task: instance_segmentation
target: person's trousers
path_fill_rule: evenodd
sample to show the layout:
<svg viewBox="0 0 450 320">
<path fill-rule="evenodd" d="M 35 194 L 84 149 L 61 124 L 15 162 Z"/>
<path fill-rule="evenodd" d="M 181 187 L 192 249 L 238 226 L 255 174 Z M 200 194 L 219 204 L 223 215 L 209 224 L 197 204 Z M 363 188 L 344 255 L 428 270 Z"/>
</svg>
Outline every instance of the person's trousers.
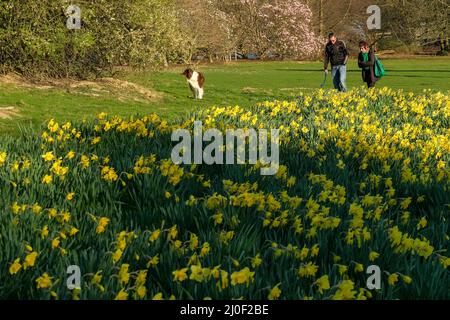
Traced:
<svg viewBox="0 0 450 320">
<path fill-rule="evenodd" d="M 372 88 L 375 87 L 376 83 L 378 80 L 378 78 L 372 76 L 372 72 L 369 68 L 369 70 L 363 70 L 363 80 L 367 85 L 368 88 Z"/>
<path fill-rule="evenodd" d="M 334 87 L 337 90 L 341 92 L 347 92 L 346 79 L 346 65 L 338 65 L 332 67 L 332 75 Z"/>
</svg>

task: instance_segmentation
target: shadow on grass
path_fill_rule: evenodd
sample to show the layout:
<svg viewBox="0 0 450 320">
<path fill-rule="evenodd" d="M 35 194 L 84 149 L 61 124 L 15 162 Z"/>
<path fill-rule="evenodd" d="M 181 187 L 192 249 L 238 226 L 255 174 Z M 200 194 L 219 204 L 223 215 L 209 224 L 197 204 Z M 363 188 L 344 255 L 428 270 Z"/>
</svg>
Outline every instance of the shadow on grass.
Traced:
<svg viewBox="0 0 450 320">
<path fill-rule="evenodd" d="M 276 71 L 297 72 L 301 72 L 303 71 L 312 72 L 322 72 L 322 74 L 324 70 L 322 69 L 273 69 Z M 347 72 L 362 72 L 359 70 L 347 70 Z"/>
<path fill-rule="evenodd" d="M 417 72 L 436 73 L 450 73 L 450 69 L 448 70 L 398 70 L 397 69 L 393 70 L 391 69 L 392 74 L 393 73 L 412 73 Z M 297 72 L 305 71 L 310 72 L 323 72 L 323 69 L 274 69 L 277 71 Z M 348 68 L 347 72 L 361 72 L 361 70 L 355 69 L 356 70 L 351 69 L 349 70 Z"/>
</svg>

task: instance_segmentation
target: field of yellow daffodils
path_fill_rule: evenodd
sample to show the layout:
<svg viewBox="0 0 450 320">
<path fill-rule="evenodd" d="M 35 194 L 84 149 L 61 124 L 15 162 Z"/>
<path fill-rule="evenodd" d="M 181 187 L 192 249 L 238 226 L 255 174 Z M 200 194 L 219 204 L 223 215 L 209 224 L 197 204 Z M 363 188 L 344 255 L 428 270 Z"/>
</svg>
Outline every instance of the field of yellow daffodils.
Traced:
<svg viewBox="0 0 450 320">
<path fill-rule="evenodd" d="M 0 144 L 0 299 L 387 299 L 450 298 L 450 95 L 431 91 L 415 94 L 383 88 L 370 91 L 360 88 L 344 94 L 320 90 L 302 95 L 295 101 L 264 102 L 251 108 L 214 107 L 172 124 L 154 115 L 129 120 L 101 113 L 94 122 L 57 123 L 51 119 L 39 135 L 28 134 L 18 140 L 4 138 Z M 171 133 L 178 128 L 191 128 L 195 120 L 202 120 L 204 128 L 255 128 L 280 129 L 280 168 L 275 176 L 261 176 L 260 165 L 175 165 L 171 160 Z M 367 284 L 369 266 L 378 266 L 381 271 L 381 289 L 369 291 Z M 80 288 L 68 289 L 68 266 L 79 266 L 81 273 Z"/>
</svg>

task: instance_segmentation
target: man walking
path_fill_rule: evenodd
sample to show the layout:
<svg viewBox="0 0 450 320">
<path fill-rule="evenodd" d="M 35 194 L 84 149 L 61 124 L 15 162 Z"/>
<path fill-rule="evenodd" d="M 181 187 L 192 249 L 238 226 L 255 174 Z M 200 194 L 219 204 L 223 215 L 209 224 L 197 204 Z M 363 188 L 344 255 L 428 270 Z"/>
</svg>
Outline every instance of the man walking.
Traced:
<svg viewBox="0 0 450 320">
<path fill-rule="evenodd" d="M 325 49 L 324 69 L 325 73 L 328 73 L 328 64 L 331 63 L 332 69 L 332 76 L 333 80 L 334 88 L 341 92 L 347 92 L 346 81 L 346 67 L 349 56 L 349 54 L 345 44 L 342 40 L 338 40 L 334 33 L 330 33 L 328 37 L 329 41 L 326 46 Z"/>
</svg>

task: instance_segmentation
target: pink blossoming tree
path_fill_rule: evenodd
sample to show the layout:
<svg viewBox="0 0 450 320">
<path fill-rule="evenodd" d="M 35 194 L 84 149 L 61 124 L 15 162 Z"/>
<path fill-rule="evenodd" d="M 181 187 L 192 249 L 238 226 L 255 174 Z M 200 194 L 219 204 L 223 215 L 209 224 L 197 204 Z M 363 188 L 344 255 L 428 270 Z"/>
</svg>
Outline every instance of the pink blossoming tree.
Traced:
<svg viewBox="0 0 450 320">
<path fill-rule="evenodd" d="M 312 29 L 312 21 L 313 15 L 309 7 L 303 1 L 295 0 L 283 0 L 275 1 L 247 0 L 239 0 L 241 7 L 243 18 L 241 20 L 240 29 L 244 31 L 247 37 L 243 37 L 242 42 L 247 51 L 252 50 L 264 57 L 272 55 L 277 55 L 281 58 L 311 58 L 317 56 L 320 52 L 324 40 L 317 36 Z"/>
</svg>

